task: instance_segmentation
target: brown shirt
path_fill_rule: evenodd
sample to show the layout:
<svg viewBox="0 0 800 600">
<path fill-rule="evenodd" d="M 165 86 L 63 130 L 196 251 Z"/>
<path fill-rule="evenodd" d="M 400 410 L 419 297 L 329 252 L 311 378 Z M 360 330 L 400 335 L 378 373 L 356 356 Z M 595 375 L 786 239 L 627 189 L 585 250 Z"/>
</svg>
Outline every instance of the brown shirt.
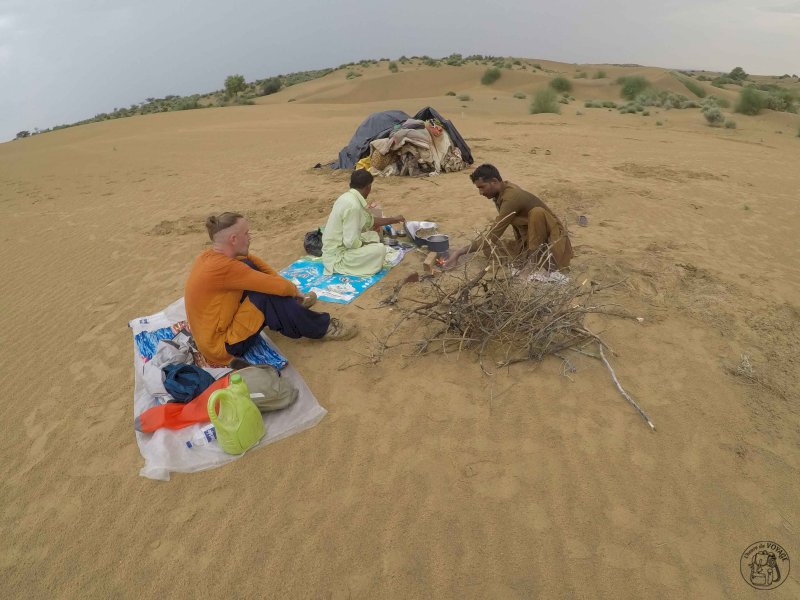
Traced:
<svg viewBox="0 0 800 600">
<path fill-rule="evenodd" d="M 527 243 L 528 235 L 528 216 L 531 209 L 538 207 L 542 208 L 555 217 L 552 212 L 543 201 L 533 194 L 522 189 L 511 182 L 504 181 L 502 190 L 493 200 L 498 211 L 498 215 L 488 237 L 493 244 L 497 244 L 500 238 L 509 226 L 513 229 L 516 240 L 523 244 Z M 470 248 L 471 252 L 478 250 L 483 240 L 475 240 Z"/>
</svg>

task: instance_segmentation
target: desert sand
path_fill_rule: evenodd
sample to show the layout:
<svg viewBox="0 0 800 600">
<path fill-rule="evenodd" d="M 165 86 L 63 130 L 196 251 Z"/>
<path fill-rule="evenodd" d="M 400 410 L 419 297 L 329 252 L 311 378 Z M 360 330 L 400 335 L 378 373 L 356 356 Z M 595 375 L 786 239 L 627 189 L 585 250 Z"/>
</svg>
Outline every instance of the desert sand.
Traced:
<svg viewBox="0 0 800 600">
<path fill-rule="evenodd" d="M 480 85 L 481 67 L 404 68 L 393 76 L 382 64 L 349 81 L 341 71 L 261 99 L 255 105 L 159 114 L 71 128 L 0 145 L 1 240 L 4 281 L 0 315 L 3 404 L 0 587 L 5 598 L 760 598 L 739 573 L 740 554 L 752 542 L 771 539 L 785 547 L 795 565 L 783 586 L 766 594 L 772 599 L 800 597 L 800 352 L 799 116 L 767 111 L 758 117 L 735 115 L 737 130 L 708 128 L 698 110 L 654 110 L 648 117 L 582 107 L 585 99 L 619 100 L 618 74 L 644 74 L 659 87 L 690 94 L 663 69 L 603 67 L 609 78 L 573 80 L 575 100 L 556 114 L 528 115 L 529 98 L 552 74 L 511 71 L 490 87 Z M 142 462 L 132 429 L 132 338 L 127 321 L 159 311 L 180 296 L 191 262 L 207 243 L 202 221 L 211 213 L 239 209 L 252 220 L 254 252 L 280 269 L 302 254 L 302 234 L 323 223 L 333 201 L 347 186 L 348 173 L 310 167 L 333 159 L 369 112 L 397 108 L 412 114 L 429 104 L 454 121 L 479 163 L 495 163 L 504 177 L 541 196 L 567 223 L 576 249 L 571 277 L 621 283 L 603 296 L 644 321 L 594 315 L 588 322 L 618 354 L 610 358 L 625 388 L 646 408 L 658 428 L 654 434 L 618 393 L 602 363 L 582 355 L 570 357 L 578 370 L 566 378 L 559 359 L 513 366 L 486 377 L 470 354 L 414 358 L 397 349 L 375 365 L 357 365 L 373 337 L 389 328 L 398 313 L 378 304 L 405 275 L 422 269 L 423 254 L 412 254 L 351 305 L 329 305 L 331 314 L 359 322 L 363 334 L 348 342 L 322 343 L 273 337 L 329 412 L 319 425 L 218 469 L 157 482 L 137 475 Z M 437 222 L 458 246 L 493 218 L 493 209 L 461 172 L 430 179 L 378 179 L 372 195 L 387 212 Z M 543 66 L 571 78 L 576 66 L 542 61 Z M 756 379 L 736 375 L 745 355 Z M 465 102 L 444 94 L 450 90 L 473 97 Z M 734 100 L 735 91 L 708 90 Z"/>
</svg>

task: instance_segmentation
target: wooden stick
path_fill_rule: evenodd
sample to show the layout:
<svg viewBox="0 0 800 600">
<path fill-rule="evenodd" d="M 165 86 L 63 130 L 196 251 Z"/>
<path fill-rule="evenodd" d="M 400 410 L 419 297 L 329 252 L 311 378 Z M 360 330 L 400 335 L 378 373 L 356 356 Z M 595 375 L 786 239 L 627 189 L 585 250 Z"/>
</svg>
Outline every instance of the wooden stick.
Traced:
<svg viewBox="0 0 800 600">
<path fill-rule="evenodd" d="M 651 428 L 652 431 L 655 431 L 655 426 L 647 415 L 638 404 L 622 387 L 614 371 L 604 354 L 603 349 L 603 343 L 598 343 L 600 357 L 609 371 L 614 382 L 617 388 L 625 399 L 634 406 L 639 413 L 646 421 Z"/>
</svg>

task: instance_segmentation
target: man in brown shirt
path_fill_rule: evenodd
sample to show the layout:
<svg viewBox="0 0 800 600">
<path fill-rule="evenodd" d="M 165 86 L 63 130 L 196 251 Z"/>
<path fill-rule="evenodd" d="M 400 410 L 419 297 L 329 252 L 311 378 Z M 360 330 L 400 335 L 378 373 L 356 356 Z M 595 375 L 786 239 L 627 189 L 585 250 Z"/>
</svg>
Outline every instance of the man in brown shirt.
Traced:
<svg viewBox="0 0 800 600">
<path fill-rule="evenodd" d="M 544 265 L 550 270 L 565 269 L 569 266 L 573 253 L 570 241 L 562 224 L 549 208 L 536 196 L 507 181 L 503 181 L 497 168 L 490 164 L 482 164 L 469 176 L 480 194 L 493 201 L 498 212 L 498 216 L 488 236 L 489 246 L 481 239 L 475 240 L 470 244 L 453 252 L 446 263 L 444 268 L 450 268 L 456 265 L 460 257 L 483 247 L 487 254 L 494 248 L 506 255 L 515 257 L 525 253 L 537 260 L 544 258 L 549 253 Z M 516 239 L 505 244 L 500 244 L 500 238 L 510 225 L 514 233 Z"/>
</svg>

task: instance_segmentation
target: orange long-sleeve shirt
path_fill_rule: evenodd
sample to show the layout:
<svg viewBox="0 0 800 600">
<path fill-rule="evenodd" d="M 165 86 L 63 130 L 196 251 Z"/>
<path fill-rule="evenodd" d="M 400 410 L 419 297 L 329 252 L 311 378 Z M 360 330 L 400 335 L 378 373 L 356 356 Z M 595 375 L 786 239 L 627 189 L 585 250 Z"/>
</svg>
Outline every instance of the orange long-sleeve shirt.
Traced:
<svg viewBox="0 0 800 600">
<path fill-rule="evenodd" d="M 233 344 L 242 341 L 259 331 L 264 320 L 263 315 L 248 299 L 240 303 L 242 293 L 246 290 L 282 296 L 295 296 L 298 292 L 294 284 L 280 275 L 266 263 L 254 255 L 245 257 L 256 265 L 260 271 L 255 270 L 238 259 L 232 259 L 210 248 L 198 256 L 192 268 L 185 286 L 185 304 L 187 316 L 197 347 L 207 360 L 215 364 L 226 364 L 231 358 L 225 347 L 225 343 Z"/>
</svg>

